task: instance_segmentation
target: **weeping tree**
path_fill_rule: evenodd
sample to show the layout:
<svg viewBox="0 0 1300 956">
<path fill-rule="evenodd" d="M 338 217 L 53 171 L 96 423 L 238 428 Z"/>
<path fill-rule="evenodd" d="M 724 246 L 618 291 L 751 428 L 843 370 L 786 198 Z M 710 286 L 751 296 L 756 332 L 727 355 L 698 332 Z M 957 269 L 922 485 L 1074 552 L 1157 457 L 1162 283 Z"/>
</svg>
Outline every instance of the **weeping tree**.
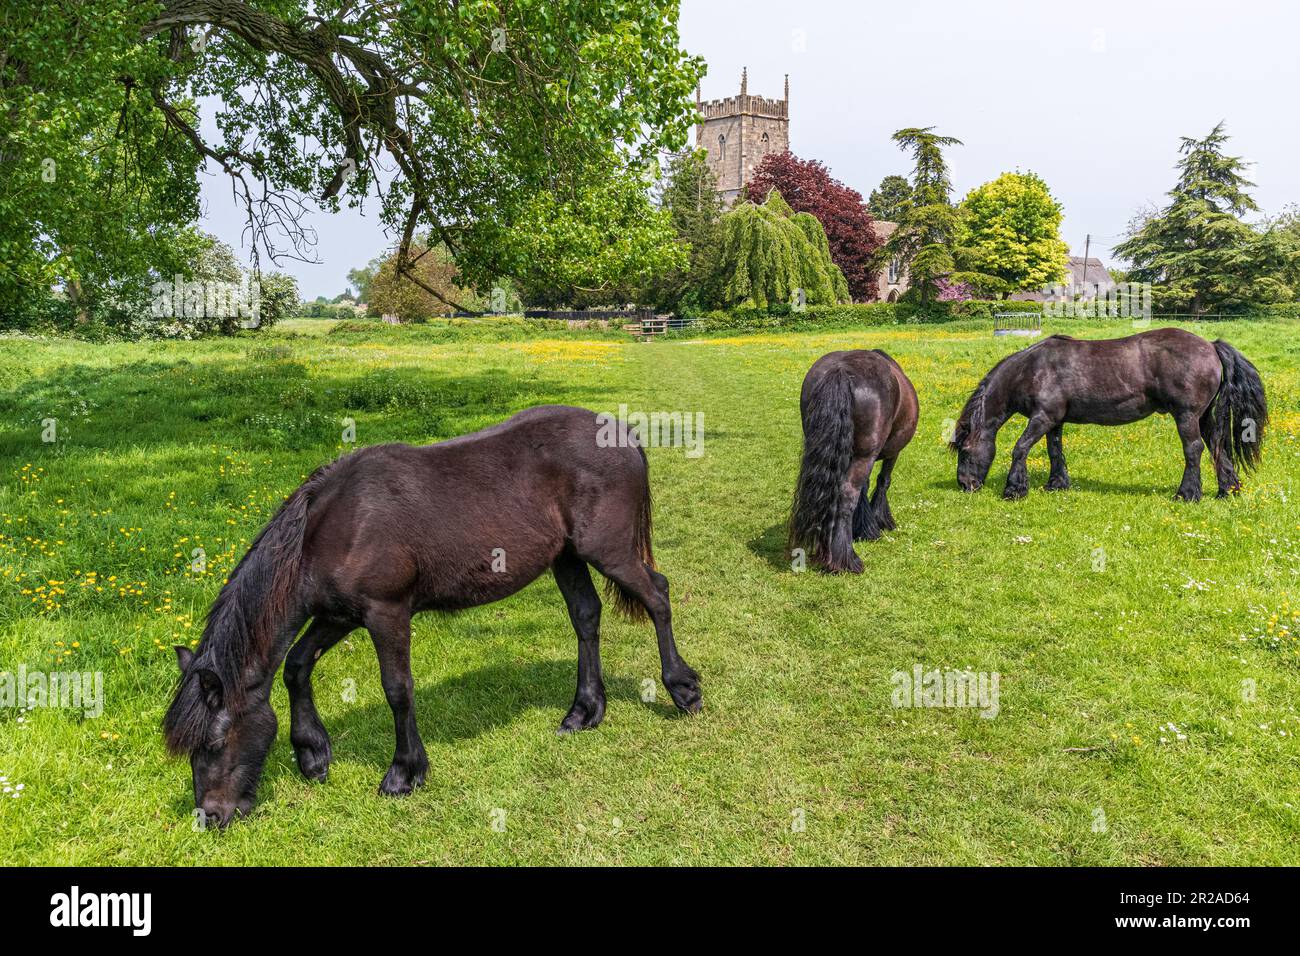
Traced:
<svg viewBox="0 0 1300 956">
<path fill-rule="evenodd" d="M 559 217 L 604 216 L 611 204 L 603 186 L 638 191 L 639 205 L 621 220 L 617 237 L 592 222 L 603 245 L 594 283 L 613 283 L 621 266 L 636 271 L 642 229 L 663 236 L 643 189 L 644 171 L 660 152 L 681 147 L 694 119 L 693 92 L 704 64 L 680 50 L 675 0 L 153 0 L 54 0 L 0 8 L 0 227 L 0 287 L 31 281 L 67 282 L 71 269 L 61 261 L 93 241 L 103 257 L 142 246 L 153 230 L 197 215 L 196 169 L 205 164 L 225 176 L 246 217 L 245 241 L 255 257 L 314 259 L 309 211 L 376 202 L 383 222 L 397 239 L 397 272 L 420 286 L 418 234 L 451 251 L 467 283 L 486 284 L 519 260 L 518 244 L 507 241 L 519 224 L 546 229 Z M 85 225 L 107 198 L 116 204 L 98 219 L 120 235 L 85 235 Z M 198 103 L 212 110 L 211 122 L 200 123 Z"/>
<path fill-rule="evenodd" d="M 755 169 L 747 186 L 747 196 L 759 203 L 775 188 L 793 209 L 814 215 L 824 228 L 833 260 L 844 274 L 854 301 L 867 301 L 876 297 L 878 273 L 876 259 L 880 245 L 873 219 L 859 193 L 835 179 L 825 165 L 815 160 L 804 160 L 787 151 L 767 154 Z"/>
<path fill-rule="evenodd" d="M 777 190 L 772 190 L 763 204 L 744 202 L 722 216 L 716 270 L 707 286 L 717 307 L 744 306 L 762 308 L 802 301 L 806 305 L 830 304 L 850 301 L 849 287 L 841 270 L 833 263 L 826 235 L 819 221 L 809 213 L 794 213 Z"/>
</svg>

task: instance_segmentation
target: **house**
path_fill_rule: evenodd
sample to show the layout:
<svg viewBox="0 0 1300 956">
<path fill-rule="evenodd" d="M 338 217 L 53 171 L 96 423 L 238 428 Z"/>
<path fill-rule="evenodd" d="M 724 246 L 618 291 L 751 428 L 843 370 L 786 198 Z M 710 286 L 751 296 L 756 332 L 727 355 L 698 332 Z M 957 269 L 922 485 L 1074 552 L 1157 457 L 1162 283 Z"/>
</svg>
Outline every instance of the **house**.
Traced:
<svg viewBox="0 0 1300 956">
<path fill-rule="evenodd" d="M 878 273 L 876 300 L 883 302 L 895 302 L 909 287 L 906 266 L 895 256 L 888 260 Z M 874 223 L 875 234 L 883 246 L 898 228 L 898 223 L 877 219 Z"/>
<path fill-rule="evenodd" d="M 1071 300 L 1082 298 L 1086 299 L 1105 298 L 1116 291 L 1116 284 L 1101 260 L 1095 257 L 1070 256 L 1067 263 L 1067 274 L 1064 280 L 1047 289 L 1015 293 L 1008 298 L 1017 301 L 1043 302 L 1065 298 Z"/>
</svg>

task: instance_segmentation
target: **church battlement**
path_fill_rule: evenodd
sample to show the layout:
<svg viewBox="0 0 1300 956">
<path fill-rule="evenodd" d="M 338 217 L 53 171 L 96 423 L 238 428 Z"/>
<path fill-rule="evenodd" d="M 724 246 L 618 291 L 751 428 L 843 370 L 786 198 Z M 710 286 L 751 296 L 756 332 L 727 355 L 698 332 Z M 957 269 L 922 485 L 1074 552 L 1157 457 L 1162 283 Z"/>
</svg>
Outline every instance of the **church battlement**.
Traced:
<svg viewBox="0 0 1300 956">
<path fill-rule="evenodd" d="M 771 118 L 788 119 L 788 102 L 767 97 L 745 94 L 700 103 L 700 113 L 704 120 L 746 114 Z"/>
<path fill-rule="evenodd" d="M 739 94 L 703 102 L 698 86 L 696 101 L 698 118 L 696 146 L 706 150 L 708 163 L 717 180 L 717 190 L 726 205 L 731 205 L 740 198 L 755 169 L 767 154 L 789 150 L 789 76 L 785 77 L 784 99 L 748 94 L 747 67 L 742 73 Z"/>
</svg>

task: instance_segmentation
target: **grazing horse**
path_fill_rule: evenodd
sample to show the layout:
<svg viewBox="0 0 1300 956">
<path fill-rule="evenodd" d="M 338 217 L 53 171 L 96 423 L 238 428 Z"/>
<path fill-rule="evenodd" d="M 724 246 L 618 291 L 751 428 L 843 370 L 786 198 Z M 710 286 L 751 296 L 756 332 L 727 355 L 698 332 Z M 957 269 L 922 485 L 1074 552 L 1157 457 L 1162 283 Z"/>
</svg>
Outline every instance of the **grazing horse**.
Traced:
<svg viewBox="0 0 1300 956">
<path fill-rule="evenodd" d="M 899 455 L 916 431 L 919 407 L 915 389 L 899 365 L 882 350 L 830 352 L 815 362 L 803 381 L 800 402 L 804 439 L 802 460 L 789 526 L 789 547 L 803 549 L 812 563 L 827 571 L 861 573 L 864 566 L 853 550 L 853 540 L 877 540 L 883 531 L 896 528 L 887 497 L 893 469 Z M 871 473 L 877 460 L 881 465 L 874 492 L 868 496 Z"/>
<path fill-rule="evenodd" d="M 1070 487 L 1062 445 L 1063 423 L 1119 425 L 1137 421 L 1157 412 L 1173 416 L 1184 449 L 1185 467 L 1176 498 L 1195 502 L 1202 498 L 1200 460 L 1207 441 L 1217 476 L 1219 498 L 1239 491 L 1237 468 L 1248 470 L 1258 464 L 1268 412 L 1263 384 L 1253 364 L 1222 339 L 1212 343 L 1181 329 L 1163 328 L 1115 339 L 1086 341 L 1057 334 L 1001 360 L 980 382 L 962 411 L 949 447 L 958 454 L 957 477 L 961 489 L 974 492 L 983 485 L 994 457 L 997 432 L 1013 413 L 1025 416 L 1029 422 L 1014 447 L 1003 498 L 1024 498 L 1028 489 L 1026 458 L 1031 448 L 1046 434 L 1051 467 L 1047 491 Z"/>
<path fill-rule="evenodd" d="M 319 657 L 359 626 L 369 630 L 378 656 L 383 689 L 395 721 L 396 751 L 379 789 L 383 794 L 404 795 L 423 782 L 429 763 L 416 725 L 410 657 L 411 617 L 422 610 L 454 611 L 505 599 L 551 568 L 578 638 L 577 696 L 559 728 L 562 733 L 597 726 L 607 707 L 599 656 L 600 601 L 587 566 L 603 574 L 620 610 L 654 621 L 665 686 L 679 709 L 696 713 L 701 705 L 698 676 L 678 654 L 672 630 L 668 580 L 654 569 L 651 545 L 651 504 L 646 457 L 633 432 L 585 409 L 542 405 L 482 431 L 425 447 L 391 444 L 358 450 L 320 468 L 292 494 L 250 547 L 214 602 L 196 652 L 176 648 L 182 676 L 163 724 L 170 752 L 190 755 L 196 807 L 221 826 L 252 809 L 260 773 L 278 727 L 268 696 L 281 659 L 291 707 L 291 740 L 302 774 L 323 782 L 332 756 L 330 741 L 313 701 L 310 673 Z M 292 641 L 309 617 L 312 622 L 296 643 Z"/>
</svg>

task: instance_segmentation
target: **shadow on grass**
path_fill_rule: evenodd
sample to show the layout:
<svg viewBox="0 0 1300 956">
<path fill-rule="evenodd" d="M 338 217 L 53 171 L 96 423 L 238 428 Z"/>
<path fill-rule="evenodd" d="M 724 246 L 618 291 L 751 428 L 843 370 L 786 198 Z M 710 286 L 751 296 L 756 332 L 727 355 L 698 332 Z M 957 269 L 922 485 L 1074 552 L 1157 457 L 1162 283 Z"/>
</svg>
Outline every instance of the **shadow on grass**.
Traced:
<svg viewBox="0 0 1300 956">
<path fill-rule="evenodd" d="M 775 570 L 792 573 L 791 558 L 788 547 L 788 524 L 784 520 L 769 527 L 758 536 L 745 543 L 751 552 L 768 563 Z"/>
<path fill-rule="evenodd" d="M 1124 483 L 1071 476 L 1071 487 L 1064 491 L 1047 492 L 1045 488 L 1049 474 L 1036 475 L 1030 472 L 1029 487 L 1031 495 L 1040 492 L 1051 495 L 1106 494 L 1136 497 L 1166 497 L 1172 499 L 1177 486 L 1177 480 L 1166 489 L 1148 484 Z M 1006 475 L 990 475 L 983 487 L 975 495 L 990 494 L 1000 498 L 1005 483 Z M 934 490 L 955 492 L 963 495 L 968 494 L 960 489 L 954 477 L 930 482 L 927 486 Z M 1206 496 L 1214 495 L 1214 487 L 1212 482 L 1203 486 Z"/>
<path fill-rule="evenodd" d="M 607 396 L 602 389 L 560 379 L 515 375 L 503 369 L 489 369 L 470 375 L 444 374 L 408 369 L 373 369 L 350 375 L 312 374 L 300 362 L 247 360 L 215 363 L 141 361 L 106 369 L 67 364 L 26 382 L 0 398 L 0 414 L 11 424 L 0 430 L 0 455 L 18 455 L 40 446 L 42 421 L 58 419 L 60 434 L 71 434 L 71 449 L 116 450 L 125 443 L 134 448 L 213 442 L 219 445 L 273 449 L 334 448 L 344 416 L 366 414 L 367 445 L 377 441 L 446 439 L 495 423 L 531 405 L 601 403 Z"/>
<path fill-rule="evenodd" d="M 548 660 L 522 664 L 491 664 L 428 686 L 416 685 L 416 719 L 425 745 L 458 743 L 508 725 L 526 712 L 545 708 L 555 712 L 555 729 L 572 702 L 576 680 L 576 657 L 574 661 Z M 391 761 L 395 743 L 392 712 L 383 698 L 348 710 L 341 716 L 322 719 L 330 736 L 334 763 L 344 758 L 373 768 L 376 788 Z M 277 710 L 280 728 L 259 787 L 259 808 L 277 781 L 287 776 L 300 780 L 289 739 L 290 724 L 287 709 Z M 669 701 L 647 705 L 639 698 L 639 682 L 632 677 L 604 675 L 609 707 L 648 707 L 667 720 L 684 717 Z M 173 812 L 180 817 L 193 815 L 193 797 L 188 791 L 176 793 L 171 803 Z"/>
<path fill-rule="evenodd" d="M 573 700 L 578 664 L 574 661 L 549 660 L 526 663 L 500 663 L 487 665 L 431 685 L 415 686 L 415 712 L 421 736 L 427 745 L 458 743 L 511 724 L 524 713 L 541 709 L 554 711 L 556 729 Z M 391 763 L 394 741 L 392 710 L 382 698 L 324 721 L 330 734 L 335 759 L 351 759 L 377 768 L 380 772 Z M 667 720 L 680 714 L 667 700 L 650 705 L 641 702 L 637 678 L 605 675 L 608 707 L 649 707 Z M 287 714 L 279 743 L 288 747 Z M 268 781 L 277 774 L 268 764 Z"/>
</svg>

